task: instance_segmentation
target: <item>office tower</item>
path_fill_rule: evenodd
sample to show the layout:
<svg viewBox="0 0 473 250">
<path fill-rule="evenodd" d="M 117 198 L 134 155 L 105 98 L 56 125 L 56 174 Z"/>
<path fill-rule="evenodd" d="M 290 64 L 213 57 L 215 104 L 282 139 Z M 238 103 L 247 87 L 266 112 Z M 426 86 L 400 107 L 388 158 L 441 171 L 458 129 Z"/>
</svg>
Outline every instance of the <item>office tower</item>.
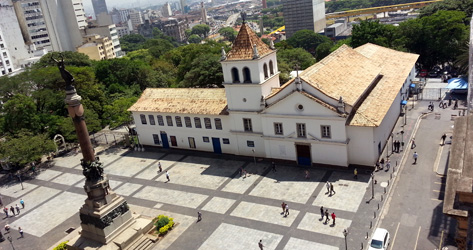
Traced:
<svg viewBox="0 0 473 250">
<path fill-rule="evenodd" d="M 313 32 L 318 32 L 324 29 L 326 25 L 325 14 L 325 4 L 324 0 L 283 0 L 283 8 L 285 23 L 286 37 L 289 38 L 297 31 L 305 29 L 315 31 Z"/>
<path fill-rule="evenodd" d="M 92 0 L 92 3 L 95 15 L 96 16 L 103 12 L 108 13 L 107 5 L 105 0 Z"/>
<path fill-rule="evenodd" d="M 204 5 L 204 2 L 201 2 L 201 17 L 202 23 L 206 23 L 208 22 L 207 17 L 207 12 Z"/>
<path fill-rule="evenodd" d="M 186 0 L 180 0 L 180 4 L 181 10 L 182 13 L 186 13 L 186 7 L 187 5 Z"/>
<path fill-rule="evenodd" d="M 267 8 L 267 4 L 266 0 L 262 0 L 262 8 Z"/>
<path fill-rule="evenodd" d="M 129 12 L 129 18 L 131 22 L 132 29 L 129 30 L 136 30 L 138 25 L 143 24 L 143 20 L 142 15 L 140 11 Z"/>
<path fill-rule="evenodd" d="M 167 2 L 163 5 L 162 10 L 162 14 L 164 17 L 168 17 L 172 16 L 172 12 L 170 4 Z"/>
</svg>

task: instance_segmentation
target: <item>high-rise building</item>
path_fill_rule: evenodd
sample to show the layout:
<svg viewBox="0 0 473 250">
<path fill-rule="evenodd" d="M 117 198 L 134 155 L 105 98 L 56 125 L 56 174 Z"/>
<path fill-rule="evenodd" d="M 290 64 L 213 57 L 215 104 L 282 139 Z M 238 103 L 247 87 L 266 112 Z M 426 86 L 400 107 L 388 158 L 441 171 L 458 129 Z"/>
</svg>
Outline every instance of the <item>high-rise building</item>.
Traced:
<svg viewBox="0 0 473 250">
<path fill-rule="evenodd" d="M 285 23 L 286 37 L 289 38 L 296 32 L 304 29 L 311 30 L 315 32 L 318 32 L 324 29 L 326 25 L 325 12 L 325 0 L 283 0 L 283 8 Z"/>
<path fill-rule="evenodd" d="M 262 8 L 267 8 L 267 4 L 266 0 L 262 0 Z"/>
<path fill-rule="evenodd" d="M 110 24 L 112 25 L 107 25 L 94 27 L 90 27 L 86 29 L 84 29 L 84 36 L 88 35 L 92 35 L 96 34 L 101 36 L 104 37 L 108 37 L 108 38 L 112 43 L 116 57 L 120 57 L 123 56 L 119 40 L 119 37 L 115 24 Z"/>
<path fill-rule="evenodd" d="M 186 8 L 187 4 L 186 0 L 180 0 L 180 3 L 181 11 L 183 14 L 186 13 Z"/>
<path fill-rule="evenodd" d="M 105 0 L 92 0 L 92 3 L 95 15 L 97 16 L 98 14 L 103 13 L 103 12 L 108 13 L 107 5 Z"/>
<path fill-rule="evenodd" d="M 161 10 L 163 16 L 165 17 L 169 17 L 172 16 L 172 12 L 170 4 L 167 2 L 163 5 L 162 10 L 162 12 Z"/>
<path fill-rule="evenodd" d="M 202 23 L 206 23 L 208 22 L 207 17 L 207 12 L 204 5 L 204 2 L 201 2 L 201 17 Z"/>
<path fill-rule="evenodd" d="M 143 24 L 143 20 L 142 15 L 140 11 L 129 12 L 129 18 L 131 22 L 132 28 L 134 30 L 136 30 L 138 26 L 138 25 Z"/>
</svg>

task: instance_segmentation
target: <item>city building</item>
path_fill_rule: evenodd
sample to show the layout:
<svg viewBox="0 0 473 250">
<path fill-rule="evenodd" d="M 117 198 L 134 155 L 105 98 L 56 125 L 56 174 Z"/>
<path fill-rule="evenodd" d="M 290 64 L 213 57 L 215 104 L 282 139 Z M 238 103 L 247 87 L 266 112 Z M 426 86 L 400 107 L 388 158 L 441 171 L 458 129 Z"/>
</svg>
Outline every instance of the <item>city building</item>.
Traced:
<svg viewBox="0 0 473 250">
<path fill-rule="evenodd" d="M 166 20 L 161 20 L 159 21 L 157 26 L 165 35 L 170 36 L 176 39 L 177 41 L 182 42 L 186 40 L 185 30 L 189 28 L 188 24 L 186 20 L 179 20 L 175 18 L 170 18 Z"/>
<path fill-rule="evenodd" d="M 6 75 L 13 72 L 21 67 L 21 61 L 27 56 L 27 52 L 24 47 L 24 43 L 23 39 L 16 17 L 14 7 L 5 0 L 0 0 L 0 17 L 1 15 L 0 24 L 0 76 Z"/>
<path fill-rule="evenodd" d="M 201 2 L 201 22 L 205 24 L 206 23 L 208 22 L 207 15 L 207 10 L 205 9 L 204 2 Z"/>
<path fill-rule="evenodd" d="M 266 0 L 262 0 L 262 8 L 267 8 L 267 4 Z"/>
<path fill-rule="evenodd" d="M 373 166 L 387 143 L 395 124 L 403 109 L 403 103 L 408 97 L 409 86 L 415 75 L 415 64 L 419 55 L 397 51 L 372 44 L 366 44 L 354 49 L 344 45 L 285 84 L 280 85 L 276 51 L 261 40 L 244 21 L 229 53 L 222 50 L 222 67 L 225 89 L 185 88 L 147 88 L 137 102 L 129 108 L 133 115 L 140 143 L 144 145 L 231 154 L 279 159 L 297 162 L 301 165 L 335 165 L 339 166 L 358 165 Z"/>
<path fill-rule="evenodd" d="M 129 28 L 125 26 L 123 27 L 116 27 L 117 32 L 118 36 L 118 38 L 120 38 L 126 35 L 129 35 L 130 33 L 129 29 L 127 29 Z"/>
<path fill-rule="evenodd" d="M 129 13 L 129 18 L 131 22 L 132 30 L 136 30 L 139 25 L 143 24 L 143 19 L 140 11 L 134 11 Z"/>
<path fill-rule="evenodd" d="M 325 10 L 325 0 L 283 0 L 283 9 L 285 24 L 286 37 L 289 38 L 297 31 L 306 29 L 308 30 L 312 30 L 317 33 L 322 30 L 326 27 Z"/>
<path fill-rule="evenodd" d="M 90 59 L 95 60 L 99 60 L 112 59 L 116 57 L 115 54 L 113 45 L 111 40 L 107 37 L 102 36 L 98 35 L 88 35 L 84 37 L 84 44 L 77 48 L 77 52 L 83 53 L 89 56 Z"/>
<path fill-rule="evenodd" d="M 187 13 L 186 6 L 187 8 L 187 4 L 186 0 L 180 0 L 180 5 L 181 11 L 183 14 Z"/>
<path fill-rule="evenodd" d="M 458 249 L 469 249 L 473 242 L 473 164 L 473 115 L 469 115 L 456 118 L 454 124 L 453 138 L 450 152 L 444 201 L 443 206 L 443 213 L 455 219 L 457 227 L 455 238 Z"/>
<path fill-rule="evenodd" d="M 38 48 L 44 48 L 48 50 L 48 51 L 59 50 L 59 46 L 56 44 L 52 44 L 46 23 L 43 16 L 43 12 L 40 0 L 21 0 L 13 2 L 18 22 L 20 26 L 21 31 L 26 44 L 34 44 Z"/>
<path fill-rule="evenodd" d="M 92 0 L 93 9 L 94 9 L 95 16 L 97 16 L 101 13 L 108 13 L 107 5 L 105 0 Z"/>
<path fill-rule="evenodd" d="M 85 36 L 90 35 L 97 34 L 104 37 L 108 37 L 112 43 L 116 57 L 120 57 L 123 56 L 123 52 L 122 52 L 120 44 L 119 37 L 115 24 L 110 24 L 112 25 L 97 26 L 93 26 L 86 29 L 83 29 L 83 35 Z"/>
<path fill-rule="evenodd" d="M 163 16 L 165 17 L 169 17 L 172 16 L 172 12 L 170 4 L 167 1 L 162 7 L 161 11 Z"/>
</svg>

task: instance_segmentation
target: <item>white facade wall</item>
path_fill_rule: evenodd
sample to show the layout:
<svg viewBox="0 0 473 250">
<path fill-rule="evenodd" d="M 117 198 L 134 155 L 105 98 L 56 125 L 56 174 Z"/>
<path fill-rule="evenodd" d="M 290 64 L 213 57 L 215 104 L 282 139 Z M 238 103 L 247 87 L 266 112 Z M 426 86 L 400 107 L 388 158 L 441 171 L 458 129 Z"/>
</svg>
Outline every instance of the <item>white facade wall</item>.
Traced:
<svg viewBox="0 0 473 250">
<path fill-rule="evenodd" d="M 4 0 L 0 0 L 0 72 L 0 76 L 5 75 L 19 69 L 23 66 L 24 61 L 30 57 L 26 48 L 23 37 L 21 33 L 20 28 L 15 12 L 14 8 L 9 1 Z"/>
<path fill-rule="evenodd" d="M 348 145 L 348 156 L 350 164 L 354 164 L 372 166 L 378 158 L 377 145 L 374 136 L 373 127 L 365 127 L 351 126 L 347 126 L 347 132 L 349 140 Z"/>
</svg>

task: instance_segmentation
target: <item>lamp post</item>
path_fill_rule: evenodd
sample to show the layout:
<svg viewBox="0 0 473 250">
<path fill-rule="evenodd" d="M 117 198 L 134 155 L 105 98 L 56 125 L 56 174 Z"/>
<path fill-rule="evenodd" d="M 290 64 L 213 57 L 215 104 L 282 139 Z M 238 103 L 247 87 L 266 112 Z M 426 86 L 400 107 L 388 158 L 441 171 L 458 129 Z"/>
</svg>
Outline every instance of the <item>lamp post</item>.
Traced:
<svg viewBox="0 0 473 250">
<path fill-rule="evenodd" d="M 9 236 L 7 238 L 11 245 L 13 250 L 15 250 L 15 249 L 12 242 L 12 238 L 13 237 Z"/>
<path fill-rule="evenodd" d="M 254 161 L 254 165 L 256 169 L 256 162 L 255 153 L 255 149 L 252 149 Z"/>
<path fill-rule="evenodd" d="M 372 183 L 372 197 L 370 198 L 374 199 L 374 173 L 375 172 L 371 173 L 371 178 L 372 180 L 371 179 Z"/>
<path fill-rule="evenodd" d="M 345 249 L 348 250 L 347 245 L 347 239 L 348 233 L 347 229 L 344 229 L 343 233 L 345 240 Z"/>
<path fill-rule="evenodd" d="M 17 176 L 19 179 L 22 189 L 23 191 L 24 189 L 22 182 L 21 175 L 19 174 L 17 174 Z"/>
<path fill-rule="evenodd" d="M 403 151 L 404 143 L 403 137 L 404 133 L 403 129 L 400 133 L 401 133 L 402 142 L 401 143 L 401 147 L 402 145 L 401 151 Z"/>
</svg>

